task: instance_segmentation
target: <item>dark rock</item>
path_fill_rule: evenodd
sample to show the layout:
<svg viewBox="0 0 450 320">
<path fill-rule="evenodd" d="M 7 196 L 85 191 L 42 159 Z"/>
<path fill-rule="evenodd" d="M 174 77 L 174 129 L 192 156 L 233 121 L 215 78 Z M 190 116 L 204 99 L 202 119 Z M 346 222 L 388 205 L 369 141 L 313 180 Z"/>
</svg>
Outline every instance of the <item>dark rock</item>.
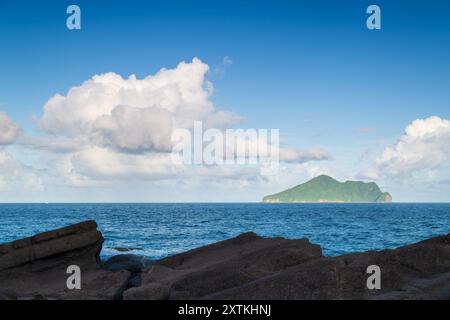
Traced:
<svg viewBox="0 0 450 320">
<path fill-rule="evenodd" d="M 337 257 L 322 257 L 320 247 L 311 244 L 306 240 L 288 240 L 280 238 L 264 239 L 252 233 L 248 233 L 235 238 L 197 249 L 158 261 L 142 273 L 142 286 L 124 292 L 124 298 L 131 299 L 218 299 L 230 300 L 267 299 L 450 299 L 450 235 L 436 238 L 393 250 L 374 251 L 344 255 Z M 368 276 L 367 267 L 371 265 L 378 265 L 381 269 L 381 282 L 382 286 L 380 290 L 368 290 L 366 283 Z M 170 292 L 166 295 L 167 287 Z"/>
<path fill-rule="evenodd" d="M 40 234 L 0 246 L 0 281 L 2 290 L 13 290 L 19 299 L 64 299 L 73 297 L 91 299 L 112 299 L 128 279 L 130 275 L 129 271 L 111 272 L 101 270 L 99 254 L 104 240 L 102 235 L 97 229 L 97 224 L 93 221 L 88 221 Z M 78 265 L 81 270 L 81 276 L 82 290 L 68 291 L 66 284 L 68 276 L 66 268 L 71 265 Z M 0 298 L 4 298 L 3 294 Z"/>
<path fill-rule="evenodd" d="M 68 300 L 117 300 L 122 299 L 122 293 L 128 285 L 128 280 L 130 277 L 130 273 L 125 270 L 113 272 L 98 269 L 83 276 L 82 290 L 73 290 L 69 291 L 67 290 L 58 297 L 59 299 Z"/>
<path fill-rule="evenodd" d="M 450 290 L 450 235 L 437 238 L 393 250 L 374 251 L 364 253 L 350 254 L 333 258 L 321 258 L 304 263 L 270 276 L 261 278 L 245 285 L 204 296 L 209 299 L 448 299 Z M 366 281 L 369 276 L 366 272 L 369 265 L 378 265 L 381 270 L 381 290 L 369 290 L 366 285 Z"/>
<path fill-rule="evenodd" d="M 127 286 L 123 291 L 124 291 L 130 288 L 134 287 L 138 287 L 142 285 L 142 280 L 141 273 L 137 273 L 139 274 L 133 274 L 129 277 L 128 281 L 128 285 Z"/>
<path fill-rule="evenodd" d="M 131 288 L 138 287 L 142 285 L 142 279 L 141 274 L 143 270 L 151 265 L 152 261 L 145 258 L 146 257 L 129 254 L 124 254 L 122 255 L 114 256 L 112 257 L 102 264 L 102 269 L 110 271 L 117 271 L 126 270 L 130 274 L 127 280 L 120 289 L 116 292 L 116 299 L 120 299 L 124 298 L 123 293 Z"/>
<path fill-rule="evenodd" d="M 124 254 L 115 256 L 109 258 L 106 262 L 102 263 L 102 269 L 110 271 L 126 270 L 132 273 L 138 273 L 143 269 L 151 265 L 152 261 L 142 256 L 135 255 L 129 254 Z"/>
<path fill-rule="evenodd" d="M 165 300 L 169 298 L 170 291 L 168 287 L 164 285 L 156 283 L 151 283 L 147 285 L 140 287 L 134 287 L 124 292 L 123 297 L 124 300 Z"/>
<path fill-rule="evenodd" d="M 8 270 L 20 268 L 25 271 L 36 271 L 56 267 L 56 265 L 69 265 L 71 261 L 76 261 L 83 266 L 95 266 L 100 262 L 99 255 L 104 240 L 101 233 L 97 229 L 97 224 L 93 221 L 87 221 L 56 230 L 43 233 L 27 238 L 6 244 L 0 245 L 0 272 L 7 272 Z M 53 259 L 56 255 L 57 259 Z"/>
<path fill-rule="evenodd" d="M 322 256 L 320 247 L 309 243 L 306 239 L 298 240 L 289 240 L 281 238 L 262 238 L 253 233 L 247 233 L 235 238 L 197 249 L 159 261 L 142 275 L 142 287 L 150 286 L 154 288 L 155 284 L 171 288 L 170 299 L 192 299 L 199 298 L 212 292 L 216 292 L 242 285 L 312 259 L 316 259 Z"/>
</svg>

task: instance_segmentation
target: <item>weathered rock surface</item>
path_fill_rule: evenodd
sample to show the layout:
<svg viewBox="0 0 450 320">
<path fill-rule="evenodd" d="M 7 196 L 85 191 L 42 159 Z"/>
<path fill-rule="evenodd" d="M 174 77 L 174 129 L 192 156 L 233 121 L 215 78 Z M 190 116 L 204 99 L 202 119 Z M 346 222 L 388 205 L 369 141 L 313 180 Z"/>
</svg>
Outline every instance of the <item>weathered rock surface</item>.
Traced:
<svg viewBox="0 0 450 320">
<path fill-rule="evenodd" d="M 115 271 L 126 270 L 132 273 L 139 273 L 145 268 L 151 265 L 152 261 L 149 260 L 144 257 L 131 254 L 119 254 L 121 255 L 114 256 L 109 259 L 105 262 L 101 264 L 102 269 L 110 271 Z"/>
<path fill-rule="evenodd" d="M 250 233 L 238 237 L 161 260 L 143 272 L 141 287 L 130 292 L 130 297 L 137 299 L 155 299 L 159 298 L 178 299 L 240 299 L 244 300 L 253 299 L 450 299 L 450 235 L 436 238 L 397 249 L 350 254 L 337 257 L 323 257 L 319 246 L 311 244 L 306 240 L 265 239 Z M 372 264 L 381 267 L 381 290 L 369 290 L 366 283 L 369 276 L 366 268 Z M 166 292 L 169 287 L 170 294 L 159 295 L 154 292 Z"/>
<path fill-rule="evenodd" d="M 93 221 L 88 221 L 37 235 L 0 246 L 0 298 L 35 299 L 110 299 L 117 298 L 117 292 L 125 286 L 131 273 L 125 270 L 114 272 L 101 270 L 99 254 L 104 240 L 102 235 L 97 229 L 97 224 Z M 82 290 L 68 291 L 66 283 L 69 276 L 66 272 L 69 265 L 76 265 L 80 267 L 82 276 Z"/>
<path fill-rule="evenodd" d="M 311 260 L 270 276 L 261 278 L 245 285 L 220 292 L 212 293 L 202 298 L 215 299 L 375 299 L 450 299 L 450 234 L 393 250 L 374 251 L 363 253 L 352 254 L 331 258 L 327 257 Z M 368 290 L 366 284 L 368 276 L 366 268 L 371 265 L 378 265 L 381 270 L 381 290 Z"/>
<path fill-rule="evenodd" d="M 99 261 L 99 252 L 101 251 L 103 240 L 102 234 L 96 229 L 98 225 L 93 221 L 88 221 L 56 230 L 43 233 L 27 238 L 19 240 L 6 244 L 0 245 L 0 271 L 4 271 L 10 269 L 24 267 L 21 269 L 37 271 L 41 268 L 44 269 L 52 266 L 52 264 L 65 264 L 67 261 L 76 260 L 86 266 L 96 265 Z M 58 255 L 63 255 L 56 259 L 47 259 Z"/>
<path fill-rule="evenodd" d="M 170 293 L 170 288 L 164 285 L 156 283 L 149 283 L 144 286 L 137 287 L 133 287 L 123 293 L 123 299 L 126 300 L 165 300 L 169 299 Z"/>
<path fill-rule="evenodd" d="M 19 299 L 114 299 L 137 300 L 194 299 L 403 299 L 450 299 L 450 234 L 396 249 L 349 254 L 336 257 L 323 257 L 320 246 L 310 243 L 307 239 L 291 240 L 280 238 L 262 238 L 253 233 L 247 233 L 234 238 L 183 253 L 158 261 L 150 261 L 142 257 L 128 254 L 115 256 L 102 264 L 98 256 L 104 239 L 93 220 L 0 246 L 0 299 L 12 300 Z M 75 264 L 82 268 L 82 289 L 69 291 L 66 286 L 66 267 Z M 381 290 L 369 290 L 366 284 L 368 276 L 367 267 L 371 265 L 378 265 L 381 270 Z"/>
<path fill-rule="evenodd" d="M 239 287 L 245 284 L 274 274 L 285 269 L 313 259 L 321 258 L 322 254 L 320 246 L 311 244 L 308 240 L 289 240 L 281 238 L 262 238 L 253 233 L 247 233 L 232 239 L 194 250 L 165 259 L 156 263 L 156 265 L 174 270 L 170 273 L 166 268 L 163 272 L 159 272 L 158 281 L 171 286 L 170 299 L 193 299 L 200 298 L 212 292 L 218 292 L 235 287 Z M 143 276 L 143 284 L 150 282 L 156 277 L 153 273 Z"/>
</svg>

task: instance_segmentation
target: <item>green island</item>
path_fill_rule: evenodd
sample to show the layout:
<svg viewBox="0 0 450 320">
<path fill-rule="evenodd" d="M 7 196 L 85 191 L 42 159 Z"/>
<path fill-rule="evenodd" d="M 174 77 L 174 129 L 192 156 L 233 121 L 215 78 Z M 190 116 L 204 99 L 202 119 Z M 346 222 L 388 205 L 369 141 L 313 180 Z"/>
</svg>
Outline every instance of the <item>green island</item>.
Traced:
<svg viewBox="0 0 450 320">
<path fill-rule="evenodd" d="M 340 182 L 326 175 L 321 175 L 307 182 L 281 192 L 263 198 L 263 202 L 298 202 L 302 203 L 319 202 L 325 202 L 336 203 L 340 202 L 347 203 L 388 203 L 392 202 L 392 196 L 386 192 L 382 192 L 378 185 L 372 181 L 368 183 L 359 181 L 352 181 Z"/>
</svg>

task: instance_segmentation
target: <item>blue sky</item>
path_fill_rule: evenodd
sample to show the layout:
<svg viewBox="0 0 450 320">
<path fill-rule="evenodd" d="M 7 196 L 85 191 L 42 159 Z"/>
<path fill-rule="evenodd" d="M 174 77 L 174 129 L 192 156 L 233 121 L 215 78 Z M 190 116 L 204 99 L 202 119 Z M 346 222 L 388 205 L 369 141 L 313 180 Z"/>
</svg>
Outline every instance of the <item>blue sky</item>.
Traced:
<svg viewBox="0 0 450 320">
<path fill-rule="evenodd" d="M 43 115 L 43 106 L 54 94 L 66 95 L 70 88 L 78 86 L 96 74 L 113 72 L 126 78 L 133 73 L 140 78 L 157 73 L 161 68 L 175 68 L 182 61 L 190 62 L 196 56 L 211 69 L 206 78 L 214 85 L 214 93 L 210 98 L 217 110 L 227 110 L 246 118 L 239 126 L 249 128 L 280 128 L 283 146 L 302 149 L 319 148 L 332 154 L 332 160 L 291 165 L 287 171 L 299 173 L 270 183 L 246 181 L 215 181 L 218 192 L 202 192 L 201 181 L 160 182 L 154 179 L 134 181 L 124 187 L 119 185 L 72 187 L 51 172 L 53 162 L 59 155 L 25 147 L 21 141 L 3 146 L 2 150 L 37 176 L 44 175 L 38 190 L 21 191 L 19 183 L 14 189 L 2 188 L 0 201 L 170 201 L 170 191 L 182 184 L 185 189 L 183 201 L 257 201 L 267 192 L 277 191 L 307 180 L 306 166 L 313 172 L 328 172 L 343 180 L 361 177 L 372 168 L 386 148 L 395 148 L 407 127 L 416 120 L 436 116 L 445 122 L 429 134 L 441 140 L 426 148 L 415 140 L 404 148 L 416 147 L 422 152 L 433 154 L 437 152 L 443 159 L 437 163 L 424 159 L 406 163 L 403 154 L 382 162 L 371 177 L 401 201 L 450 201 L 447 191 L 450 179 L 445 141 L 448 137 L 445 120 L 450 118 L 450 2 L 432 1 L 180 1 L 1 1 L 0 6 L 0 110 L 22 129 L 21 139 L 46 135 L 36 124 Z M 66 7 L 71 4 L 79 4 L 82 14 L 82 30 L 70 31 L 66 28 Z M 381 7 L 382 29 L 370 31 L 366 27 L 366 9 L 372 3 Z M 399 173 L 391 167 L 396 166 L 411 167 L 411 173 Z M 430 120 L 424 124 L 433 127 L 437 124 Z M 3 184 L 12 184 L 10 175 Z M 233 63 L 224 65 L 225 56 Z"/>
</svg>

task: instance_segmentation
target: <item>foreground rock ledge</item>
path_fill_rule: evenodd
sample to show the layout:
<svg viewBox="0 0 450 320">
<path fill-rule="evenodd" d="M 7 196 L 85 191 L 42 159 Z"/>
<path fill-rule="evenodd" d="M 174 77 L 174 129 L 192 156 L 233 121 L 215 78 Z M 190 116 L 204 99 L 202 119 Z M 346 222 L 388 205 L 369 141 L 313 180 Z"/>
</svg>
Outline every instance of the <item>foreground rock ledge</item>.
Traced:
<svg viewBox="0 0 450 320">
<path fill-rule="evenodd" d="M 102 263 L 98 257 L 104 240 L 94 220 L 48 232 L 0 246 L 0 299 L 145 299 L 151 300 L 174 299 L 417 299 L 450 299 L 450 235 L 435 238 L 393 250 L 374 251 L 350 254 L 336 257 L 323 257 L 320 246 L 310 243 L 307 239 L 291 240 L 280 238 L 262 238 L 253 233 L 246 233 L 234 238 L 183 253 L 158 261 L 149 261 L 142 257 L 134 255 L 118 255 Z M 70 265 L 79 265 L 82 270 L 82 290 L 69 291 L 66 286 L 66 268 Z M 366 271 L 369 265 L 379 265 L 382 273 L 382 290 L 368 290 L 366 284 L 368 275 Z"/>
</svg>

